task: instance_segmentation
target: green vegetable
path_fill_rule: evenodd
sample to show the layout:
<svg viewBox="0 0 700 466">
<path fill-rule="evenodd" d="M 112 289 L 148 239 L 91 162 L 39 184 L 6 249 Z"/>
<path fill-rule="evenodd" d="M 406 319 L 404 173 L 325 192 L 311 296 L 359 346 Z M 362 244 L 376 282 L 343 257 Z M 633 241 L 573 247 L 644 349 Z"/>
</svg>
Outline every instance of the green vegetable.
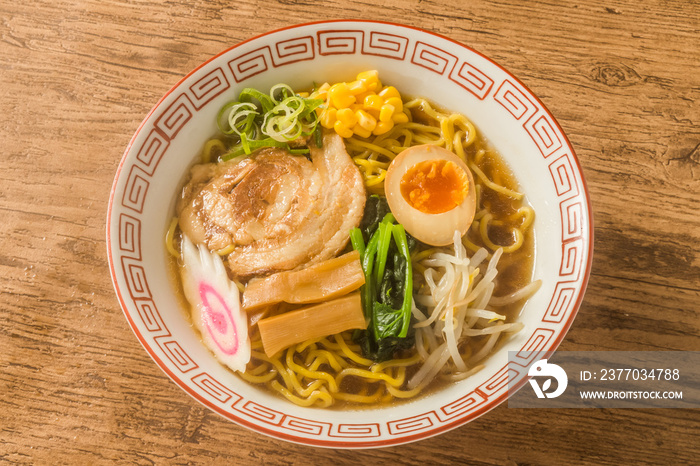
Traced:
<svg viewBox="0 0 700 466">
<path fill-rule="evenodd" d="M 403 317 L 403 326 L 399 335 L 402 338 L 406 336 L 408 332 L 411 314 L 412 302 L 413 285 L 412 268 L 410 254 L 409 244 L 406 232 L 402 225 L 397 225 L 393 231 L 394 239 L 398 247 L 402 259 L 401 264 L 402 274 L 404 277 L 404 289 L 403 304 L 401 310 Z M 396 258 L 394 263 L 396 264 Z"/>
<path fill-rule="evenodd" d="M 314 132 L 314 142 L 317 148 L 321 148 L 322 146 L 322 130 L 321 125 L 317 124 L 315 129 Z"/>
<path fill-rule="evenodd" d="M 217 124 L 221 132 L 233 139 L 233 145 L 229 152 L 221 157 L 222 162 L 244 154 L 248 155 L 257 149 L 264 147 L 278 147 L 286 149 L 295 154 L 306 154 L 310 151 L 305 148 L 291 148 L 289 142 L 301 137 L 313 136 L 314 144 L 320 148 L 322 143 L 321 131 L 316 110 L 324 102 L 319 99 L 311 99 L 300 97 L 286 84 L 277 84 L 270 89 L 269 95 L 252 88 L 244 88 L 239 95 L 238 100 L 225 104 L 220 110 L 217 116 Z"/>
<path fill-rule="evenodd" d="M 382 219 L 391 211 L 385 198 L 378 195 L 371 195 L 367 200 L 363 217 L 360 226 L 365 241 L 369 241 L 369 239 L 377 228 Z"/>
<path fill-rule="evenodd" d="M 366 205 L 365 219 L 370 219 L 351 231 L 350 236 L 353 247 L 360 253 L 362 266 L 366 280 L 361 290 L 362 305 L 365 316 L 369 323 L 367 330 L 355 332 L 354 339 L 362 348 L 364 356 L 378 362 L 391 359 L 396 351 L 414 346 L 414 337 L 410 330 L 412 295 L 413 287 L 409 239 L 402 225 L 396 224 L 393 216 L 383 204 L 383 198 L 372 196 Z M 383 212 L 383 219 L 373 224 L 369 222 Z M 365 247 L 365 236 L 368 240 Z"/>
<path fill-rule="evenodd" d="M 364 255 L 365 249 L 365 243 L 361 232 L 358 228 L 354 228 L 350 233 L 350 238 L 353 248 L 359 252 L 361 259 Z"/>
</svg>

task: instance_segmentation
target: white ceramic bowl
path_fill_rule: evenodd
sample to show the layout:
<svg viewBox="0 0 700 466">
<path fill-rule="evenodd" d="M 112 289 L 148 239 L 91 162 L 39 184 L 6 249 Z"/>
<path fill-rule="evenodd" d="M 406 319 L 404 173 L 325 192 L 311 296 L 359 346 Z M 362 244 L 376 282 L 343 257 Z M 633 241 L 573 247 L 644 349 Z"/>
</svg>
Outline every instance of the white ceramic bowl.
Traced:
<svg viewBox="0 0 700 466">
<path fill-rule="evenodd" d="M 331 21 L 288 27 L 240 43 L 202 64 L 169 90 L 143 121 L 130 142 L 116 174 L 109 205 L 107 228 L 108 253 L 114 286 L 125 315 L 137 338 L 162 370 L 192 397 L 221 415 L 247 428 L 287 441 L 334 448 L 359 448 L 389 446 L 426 438 L 464 424 L 489 411 L 507 398 L 509 377 L 522 384 L 526 378 L 526 363 L 552 352 L 563 339 L 581 303 L 590 270 L 592 251 L 592 226 L 589 199 L 579 163 L 568 140 L 550 112 L 519 80 L 479 52 L 442 36 L 402 25 L 363 21 Z M 443 107 L 466 114 L 501 153 L 516 175 L 536 215 L 534 230 L 536 241 L 535 278 L 544 281 L 540 290 L 526 305 L 520 318 L 526 327 L 486 362 L 486 367 L 476 375 L 436 393 L 394 407 L 357 411 L 333 411 L 300 407 L 247 385 L 218 363 L 201 344 L 180 309 L 169 274 L 163 236 L 173 212 L 176 193 L 193 158 L 215 130 L 215 114 L 224 103 L 235 98 L 243 87 L 267 88 L 281 81 L 302 89 L 315 82 L 350 81 L 360 70 L 379 69 L 382 82 L 395 84 L 403 94 L 424 96 Z M 508 364 L 507 351 L 523 351 L 523 364 Z"/>
</svg>

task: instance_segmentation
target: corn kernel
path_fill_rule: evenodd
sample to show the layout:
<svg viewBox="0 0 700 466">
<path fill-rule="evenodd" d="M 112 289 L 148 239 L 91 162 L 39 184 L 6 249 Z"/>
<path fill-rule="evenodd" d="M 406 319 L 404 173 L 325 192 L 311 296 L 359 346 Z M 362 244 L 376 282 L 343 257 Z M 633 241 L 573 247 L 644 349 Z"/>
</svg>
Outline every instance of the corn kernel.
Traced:
<svg viewBox="0 0 700 466">
<path fill-rule="evenodd" d="M 407 123 L 409 120 L 408 116 L 403 112 L 395 112 L 393 116 L 392 117 L 392 121 L 395 123 Z"/>
<path fill-rule="evenodd" d="M 365 109 L 371 109 L 380 110 L 382 105 L 383 105 L 384 101 L 381 97 L 375 94 L 365 97 L 363 105 Z"/>
<path fill-rule="evenodd" d="M 324 100 L 324 102 L 327 98 L 329 85 L 327 83 L 322 86 L 317 88 L 311 92 L 310 97 L 311 98 Z"/>
<path fill-rule="evenodd" d="M 381 84 L 378 77 L 378 70 L 370 70 L 368 71 L 362 72 L 357 75 L 357 80 L 364 82 L 367 90 L 375 91 L 381 88 Z"/>
<path fill-rule="evenodd" d="M 373 131 L 376 126 L 377 122 L 376 118 L 369 114 L 363 110 L 358 110 L 355 114 L 357 118 L 357 125 L 365 130 L 370 132 Z"/>
<path fill-rule="evenodd" d="M 367 138 L 371 136 L 372 135 L 372 131 L 364 128 L 358 125 L 357 125 L 351 130 L 355 133 L 354 134 L 363 138 Z"/>
<path fill-rule="evenodd" d="M 365 82 L 363 81 L 358 80 L 352 82 L 348 84 L 348 88 L 351 94 L 355 95 L 362 94 L 368 91 Z"/>
<path fill-rule="evenodd" d="M 336 116 L 337 120 L 341 122 L 348 128 L 352 128 L 357 122 L 357 118 L 354 112 L 349 108 L 338 109 Z"/>
<path fill-rule="evenodd" d="M 354 132 L 350 129 L 339 120 L 337 120 L 334 125 L 333 127 L 337 134 L 344 138 L 347 138 L 352 137 L 353 133 Z"/>
<path fill-rule="evenodd" d="M 356 99 L 356 103 L 361 104 L 363 104 L 367 96 L 371 95 L 375 95 L 375 93 L 371 91 L 368 91 L 358 94 L 355 95 Z"/>
<path fill-rule="evenodd" d="M 368 114 L 375 118 L 377 120 L 379 119 L 380 109 L 369 108 L 365 108 L 364 111 Z"/>
<path fill-rule="evenodd" d="M 328 91 L 330 88 L 331 87 L 329 83 L 325 82 L 327 83 L 324 83 L 316 89 L 318 90 L 316 91 Z"/>
<path fill-rule="evenodd" d="M 334 107 L 330 107 L 323 112 L 320 118 L 320 122 L 322 126 L 329 129 L 334 127 L 334 125 L 337 119 L 337 111 Z"/>
<path fill-rule="evenodd" d="M 368 70 L 358 73 L 358 74 L 356 78 L 358 80 L 367 80 L 378 79 L 378 70 Z"/>
<path fill-rule="evenodd" d="M 395 109 L 396 112 L 401 112 L 403 109 L 403 103 L 400 97 L 390 97 L 385 100 L 385 104 L 387 104 L 392 105 Z"/>
<path fill-rule="evenodd" d="M 393 128 L 394 124 L 392 121 L 379 121 L 376 126 L 374 130 L 371 132 L 375 135 L 380 135 L 385 133 L 389 131 Z"/>
<path fill-rule="evenodd" d="M 378 94 L 379 95 L 385 99 L 390 99 L 388 98 L 395 97 L 400 98 L 400 94 L 397 89 L 393 86 L 388 86 L 381 90 Z"/>
<path fill-rule="evenodd" d="M 395 110 L 394 106 L 388 104 L 384 104 L 381 108 L 379 115 L 379 120 L 383 122 L 388 122 L 392 120 L 392 117 L 395 111 Z"/>
<path fill-rule="evenodd" d="M 347 107 L 355 102 L 355 96 L 351 94 L 347 84 L 343 82 L 335 84 L 330 88 L 328 92 L 331 104 L 337 108 L 343 108 Z"/>
</svg>

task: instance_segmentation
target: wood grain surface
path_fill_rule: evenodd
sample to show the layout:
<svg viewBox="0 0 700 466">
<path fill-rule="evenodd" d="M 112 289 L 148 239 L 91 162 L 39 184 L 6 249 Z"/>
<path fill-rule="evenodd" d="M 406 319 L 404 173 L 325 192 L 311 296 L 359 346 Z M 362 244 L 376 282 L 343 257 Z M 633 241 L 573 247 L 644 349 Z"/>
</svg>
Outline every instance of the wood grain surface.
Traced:
<svg viewBox="0 0 700 466">
<path fill-rule="evenodd" d="M 167 378 L 150 359 L 128 327 L 111 285 L 105 246 L 105 220 L 112 179 L 130 137 L 156 101 L 185 74 L 210 57 L 243 40 L 282 26 L 322 19 L 375 19 L 402 23 L 444 34 L 489 56 L 522 80 L 552 111 L 575 147 L 589 186 L 595 223 L 595 253 L 588 291 L 577 318 L 560 350 L 700 350 L 700 4 L 696 1 L 485 1 L 481 0 L 265 1 L 136 0 L 74 1 L 0 1 L 0 462 L 26 464 L 450 464 L 697 464 L 700 459 L 700 417 L 697 410 L 661 409 L 514 410 L 502 405 L 469 424 L 435 438 L 403 446 L 376 450 L 346 451 L 298 446 L 255 434 L 202 407 Z"/>
</svg>

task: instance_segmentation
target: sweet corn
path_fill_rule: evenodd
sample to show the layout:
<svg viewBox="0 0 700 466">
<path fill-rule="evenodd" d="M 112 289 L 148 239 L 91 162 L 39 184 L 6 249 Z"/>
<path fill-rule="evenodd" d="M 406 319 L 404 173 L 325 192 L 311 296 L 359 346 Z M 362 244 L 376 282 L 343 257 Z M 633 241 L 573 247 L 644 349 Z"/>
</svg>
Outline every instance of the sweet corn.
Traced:
<svg viewBox="0 0 700 466">
<path fill-rule="evenodd" d="M 334 127 L 334 125 L 337 119 L 337 111 L 334 107 L 329 107 L 322 113 L 320 118 L 320 122 L 322 126 L 329 129 Z"/>
<path fill-rule="evenodd" d="M 352 128 L 356 124 L 358 120 L 355 114 L 352 109 L 348 108 L 344 108 L 337 110 L 336 115 L 337 120 L 341 122 L 348 128 Z"/>
<path fill-rule="evenodd" d="M 403 112 L 395 112 L 393 116 L 392 117 L 392 121 L 397 124 L 400 123 L 407 123 L 409 120 L 408 116 Z"/>
<path fill-rule="evenodd" d="M 395 124 L 409 122 L 409 117 L 403 110 L 403 104 L 400 94 L 396 88 L 392 86 L 382 87 L 377 70 L 368 70 L 358 74 L 356 80 L 351 82 L 342 82 L 331 85 L 325 83 L 314 92 L 312 96 L 326 100 L 326 106 L 324 110 L 318 109 L 320 124 L 326 128 L 333 128 L 341 137 L 348 138 L 354 135 L 364 138 L 384 134 L 391 130 Z"/>
<path fill-rule="evenodd" d="M 345 125 L 339 120 L 338 120 L 334 123 L 333 127 L 337 134 L 344 138 L 348 138 L 353 136 L 353 131 Z"/>
<path fill-rule="evenodd" d="M 335 84 L 329 89 L 328 93 L 331 104 L 337 108 L 342 108 L 347 107 L 355 102 L 355 96 L 351 94 L 348 86 L 345 82 Z"/>
<path fill-rule="evenodd" d="M 372 109 L 365 109 L 365 112 L 374 118 L 378 121 L 379 119 L 380 110 Z"/>
<path fill-rule="evenodd" d="M 363 105 L 364 102 L 367 96 L 373 95 L 377 95 L 372 91 L 368 91 L 355 95 L 356 99 L 356 104 L 354 105 Z"/>
<path fill-rule="evenodd" d="M 357 125 L 351 130 L 355 133 L 354 134 L 363 138 L 367 138 L 371 136 L 372 135 L 372 131 L 364 128 L 358 125 Z"/>
<path fill-rule="evenodd" d="M 375 128 L 372 132 L 372 134 L 376 135 L 380 135 L 385 133 L 389 131 L 393 128 L 394 124 L 393 121 L 389 120 L 391 121 L 381 121 L 377 122 L 377 124 Z"/>
<path fill-rule="evenodd" d="M 401 112 L 403 109 L 403 103 L 400 97 L 390 97 L 385 100 L 385 104 L 387 104 L 392 105 L 395 109 L 396 112 Z"/>
<path fill-rule="evenodd" d="M 348 88 L 351 94 L 356 95 L 366 93 L 367 91 L 366 83 L 365 82 L 360 80 L 356 80 L 348 84 Z"/>
<path fill-rule="evenodd" d="M 357 80 L 378 80 L 378 70 L 369 70 L 361 72 L 357 75 Z"/>
<path fill-rule="evenodd" d="M 381 108 L 379 115 L 379 120 L 382 122 L 388 122 L 392 121 L 392 117 L 395 111 L 394 105 L 384 104 Z"/>
<path fill-rule="evenodd" d="M 378 70 L 370 70 L 368 71 L 362 72 L 357 75 L 357 80 L 364 82 L 367 90 L 374 91 L 382 87 L 378 77 Z"/>
<path fill-rule="evenodd" d="M 328 92 L 330 86 L 328 83 L 324 83 L 311 93 L 311 96 L 313 96 L 313 98 L 321 99 L 322 100 L 326 100 Z"/>
<path fill-rule="evenodd" d="M 355 114 L 357 118 L 357 125 L 365 130 L 370 132 L 373 131 L 376 126 L 377 122 L 376 118 L 369 114 L 363 110 L 358 110 Z"/>
<path fill-rule="evenodd" d="M 379 92 L 378 91 L 378 95 L 382 97 L 386 100 L 392 97 L 396 97 L 400 99 L 400 94 L 397 89 L 393 86 L 387 86 Z"/>
<path fill-rule="evenodd" d="M 375 94 L 366 96 L 363 103 L 365 109 L 369 109 L 380 110 L 384 102 L 383 98 Z"/>
</svg>

